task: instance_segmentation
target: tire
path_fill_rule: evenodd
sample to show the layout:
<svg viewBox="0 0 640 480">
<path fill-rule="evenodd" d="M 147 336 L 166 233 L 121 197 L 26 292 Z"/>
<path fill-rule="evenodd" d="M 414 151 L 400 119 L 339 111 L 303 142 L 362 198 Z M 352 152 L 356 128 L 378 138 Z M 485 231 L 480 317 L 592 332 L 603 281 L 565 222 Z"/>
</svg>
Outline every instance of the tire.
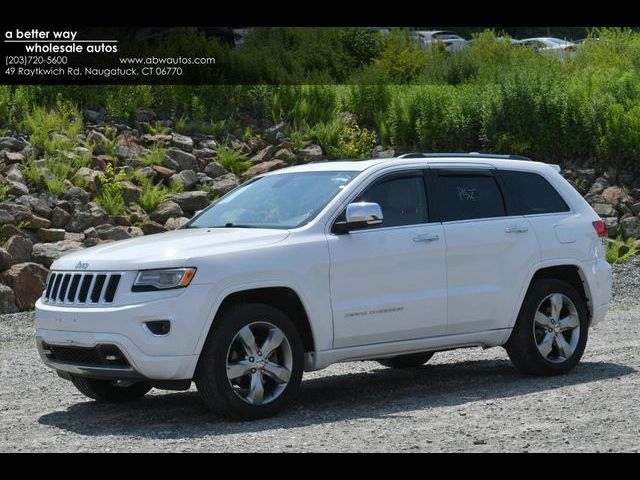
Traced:
<svg viewBox="0 0 640 480">
<path fill-rule="evenodd" d="M 409 368 L 422 366 L 431 359 L 435 352 L 424 352 L 422 353 L 404 355 L 400 355 L 395 357 L 377 360 L 377 362 L 386 367 L 393 368 Z"/>
<path fill-rule="evenodd" d="M 128 383 L 119 385 L 117 381 L 102 380 L 72 376 L 72 382 L 79 391 L 86 396 L 102 403 L 122 403 L 134 401 L 142 397 L 152 388 L 149 384 L 142 382 Z"/>
<path fill-rule="evenodd" d="M 517 369 L 526 374 L 547 376 L 567 373 L 580 361 L 587 343 L 589 322 L 586 302 L 573 286 L 563 281 L 554 279 L 541 279 L 533 281 L 527 293 L 510 337 L 505 346 L 511 360 Z"/>
<path fill-rule="evenodd" d="M 194 379 L 199 393 L 207 406 L 215 412 L 231 419 L 249 420 L 273 416 L 285 408 L 298 394 L 303 374 L 304 352 L 302 341 L 296 326 L 284 313 L 273 307 L 261 304 L 242 304 L 227 308 L 216 320 L 202 350 Z M 262 352 L 269 338 L 277 339 L 270 343 L 275 346 Z"/>
</svg>

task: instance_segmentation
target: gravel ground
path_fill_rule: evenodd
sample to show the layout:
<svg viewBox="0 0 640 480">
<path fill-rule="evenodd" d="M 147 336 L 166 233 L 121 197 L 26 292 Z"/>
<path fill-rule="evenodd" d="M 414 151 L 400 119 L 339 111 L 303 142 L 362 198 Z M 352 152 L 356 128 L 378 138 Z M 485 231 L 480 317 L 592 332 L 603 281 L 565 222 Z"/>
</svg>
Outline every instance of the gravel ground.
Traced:
<svg viewBox="0 0 640 480">
<path fill-rule="evenodd" d="M 472 349 L 438 353 L 426 367 L 401 371 L 383 368 L 373 362 L 344 363 L 306 375 L 300 399 L 279 417 L 247 423 L 225 421 L 206 410 L 193 389 L 188 392 L 166 392 L 154 390 L 141 401 L 126 405 L 101 405 L 88 400 L 41 363 L 33 345 L 31 313 L 0 316 L 0 452 L 29 451 L 360 451 L 365 452 L 388 451 L 640 451 L 640 261 L 614 269 L 614 304 L 606 320 L 590 331 L 589 343 L 581 364 L 568 375 L 550 378 L 528 378 L 516 373 L 502 349 Z"/>
</svg>

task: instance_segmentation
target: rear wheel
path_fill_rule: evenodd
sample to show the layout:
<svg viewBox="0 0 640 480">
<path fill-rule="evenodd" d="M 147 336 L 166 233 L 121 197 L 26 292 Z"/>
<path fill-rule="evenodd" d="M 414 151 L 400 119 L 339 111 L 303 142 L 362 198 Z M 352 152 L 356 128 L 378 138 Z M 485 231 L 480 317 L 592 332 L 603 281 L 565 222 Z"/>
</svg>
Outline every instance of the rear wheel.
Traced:
<svg viewBox="0 0 640 480">
<path fill-rule="evenodd" d="M 142 382 L 135 382 L 123 380 L 114 381 L 94 379 L 72 376 L 72 383 L 82 394 L 99 402 L 106 403 L 121 403 L 133 401 L 142 397 L 152 388 L 149 384 Z"/>
<path fill-rule="evenodd" d="M 505 347 L 514 365 L 524 373 L 539 375 L 553 375 L 569 372 L 580 360 L 585 350 L 588 334 L 588 313 L 585 301 L 573 286 L 563 281 L 552 279 L 540 279 L 533 282 L 528 292 L 511 335 Z"/>
<path fill-rule="evenodd" d="M 294 323 L 281 311 L 271 306 L 260 304 L 244 304 L 230 307 L 217 320 L 201 354 L 195 378 L 196 386 L 204 401 L 212 410 L 225 416 L 238 419 L 254 419 L 272 416 L 280 411 L 293 400 L 299 391 L 303 370 L 303 344 Z"/>
<path fill-rule="evenodd" d="M 383 366 L 391 368 L 408 368 L 421 366 L 426 363 L 431 359 L 435 352 L 423 352 L 423 353 L 400 355 L 395 357 L 377 360 Z"/>
</svg>

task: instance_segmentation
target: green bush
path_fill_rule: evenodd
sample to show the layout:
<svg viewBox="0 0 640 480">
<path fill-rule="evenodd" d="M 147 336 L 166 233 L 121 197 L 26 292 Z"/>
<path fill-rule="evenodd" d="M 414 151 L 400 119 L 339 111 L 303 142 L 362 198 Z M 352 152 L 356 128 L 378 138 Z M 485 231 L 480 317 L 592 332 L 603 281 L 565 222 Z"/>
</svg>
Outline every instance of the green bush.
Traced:
<svg viewBox="0 0 640 480">
<path fill-rule="evenodd" d="M 166 149 L 158 144 L 152 146 L 149 152 L 141 156 L 137 160 L 138 164 L 144 166 L 161 165 L 165 157 L 166 153 Z"/>
<path fill-rule="evenodd" d="M 123 214 L 126 209 L 126 203 L 120 185 L 121 182 L 127 179 L 126 173 L 122 170 L 116 173 L 111 163 L 108 163 L 104 172 L 98 177 L 100 186 L 99 191 L 99 196 L 95 199 L 98 204 L 102 206 L 109 215 L 114 215 Z"/>
<path fill-rule="evenodd" d="M 626 262 L 629 258 L 637 253 L 637 249 L 634 245 L 637 239 L 633 238 L 629 238 L 624 242 L 620 236 L 615 240 L 611 240 L 607 239 L 606 246 L 606 259 L 609 264 L 620 264 Z"/>
<path fill-rule="evenodd" d="M 241 153 L 226 146 L 220 146 L 216 151 L 217 158 L 216 159 L 225 169 L 237 175 L 239 175 L 251 166 L 251 162 Z"/>
<path fill-rule="evenodd" d="M 361 129 L 355 121 L 346 121 L 339 117 L 328 122 L 317 124 L 314 128 L 309 131 L 309 137 L 316 140 L 330 159 L 358 159 L 370 156 L 375 146 L 376 135 L 365 128 Z"/>
<path fill-rule="evenodd" d="M 73 149 L 77 136 L 82 130 L 82 121 L 78 110 L 72 103 L 58 99 L 53 109 L 43 106 L 34 107 L 24 118 L 22 125 L 30 137 L 30 142 L 35 146 L 42 148 L 46 154 L 57 156 L 61 151 Z"/>
<path fill-rule="evenodd" d="M 179 182 L 172 183 L 171 187 L 166 187 L 162 182 L 154 183 L 152 179 L 140 176 L 138 180 L 142 187 L 142 191 L 140 197 L 140 206 L 148 213 L 152 212 L 162 203 L 167 200 L 176 193 L 180 192 L 183 188 Z"/>
</svg>

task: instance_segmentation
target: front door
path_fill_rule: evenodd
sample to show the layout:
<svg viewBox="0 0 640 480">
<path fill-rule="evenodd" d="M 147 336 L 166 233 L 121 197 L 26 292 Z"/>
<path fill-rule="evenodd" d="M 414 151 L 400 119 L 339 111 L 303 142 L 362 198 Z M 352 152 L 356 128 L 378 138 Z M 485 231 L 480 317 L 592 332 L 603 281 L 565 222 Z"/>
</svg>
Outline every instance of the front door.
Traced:
<svg viewBox="0 0 640 480">
<path fill-rule="evenodd" d="M 377 202 L 381 207 L 384 219 L 382 224 L 342 234 L 330 234 L 328 240 L 331 261 L 330 274 L 331 298 L 334 317 L 334 348 L 404 340 L 440 335 L 446 332 L 447 314 L 445 244 L 443 228 L 440 223 L 430 223 L 422 169 L 386 175 L 372 182 L 354 201 Z"/>
</svg>

